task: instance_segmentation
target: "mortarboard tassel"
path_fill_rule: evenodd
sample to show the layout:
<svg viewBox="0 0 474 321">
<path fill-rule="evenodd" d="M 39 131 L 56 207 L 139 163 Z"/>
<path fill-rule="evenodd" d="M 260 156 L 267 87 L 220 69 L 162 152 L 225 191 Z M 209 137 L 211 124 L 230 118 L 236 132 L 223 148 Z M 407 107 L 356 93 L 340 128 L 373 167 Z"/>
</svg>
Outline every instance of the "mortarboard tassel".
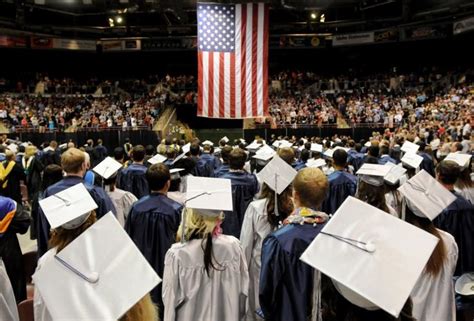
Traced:
<svg viewBox="0 0 474 321">
<path fill-rule="evenodd" d="M 276 216 L 279 216 L 278 205 L 278 201 L 277 184 L 277 180 L 278 174 L 275 174 L 275 189 L 274 206 L 274 212 Z"/>
</svg>

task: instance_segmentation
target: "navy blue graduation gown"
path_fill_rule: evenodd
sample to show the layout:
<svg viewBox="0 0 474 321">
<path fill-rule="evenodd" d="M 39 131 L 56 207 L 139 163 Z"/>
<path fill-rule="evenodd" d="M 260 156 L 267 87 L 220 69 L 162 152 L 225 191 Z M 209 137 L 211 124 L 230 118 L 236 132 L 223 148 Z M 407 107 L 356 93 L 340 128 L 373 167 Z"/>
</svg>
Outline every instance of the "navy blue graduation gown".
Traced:
<svg viewBox="0 0 474 321">
<path fill-rule="evenodd" d="M 302 169 L 307 167 L 305 162 L 304 162 L 300 160 L 299 160 L 295 162 L 291 165 L 295 170 L 297 170 L 298 171 Z"/>
<path fill-rule="evenodd" d="M 345 200 L 349 196 L 354 196 L 356 192 L 357 186 L 357 177 L 353 175 L 343 171 L 335 171 L 328 176 L 329 186 L 329 190 L 325 200 L 322 205 L 322 211 L 329 214 L 333 214 Z"/>
<path fill-rule="evenodd" d="M 111 200 L 104 190 L 100 187 L 87 184 L 84 184 L 89 193 L 99 207 L 95 210 L 97 218 L 100 218 L 111 211 L 116 215 L 116 210 Z M 38 211 L 37 224 L 38 257 L 41 257 L 48 249 L 50 226 L 40 206 Z M 44 198 L 48 197 L 80 183 L 84 183 L 83 179 L 77 176 L 67 176 L 55 184 L 47 188 L 44 194 Z"/>
<path fill-rule="evenodd" d="M 227 173 L 228 173 L 230 168 L 228 164 L 222 164 L 214 173 L 214 177 L 218 178 L 221 177 Z"/>
<path fill-rule="evenodd" d="M 150 264 L 161 278 L 163 277 L 165 255 L 168 250 L 176 241 L 176 235 L 180 222 L 182 209 L 182 205 L 159 193 L 152 193 L 136 202 L 132 207 L 125 223 L 125 229 L 138 248 Z M 161 284 L 151 291 L 152 300 L 160 306 L 160 314 L 164 311 L 161 296 Z"/>
<path fill-rule="evenodd" d="M 143 165 L 139 164 L 132 164 L 122 170 L 117 184 L 119 188 L 132 193 L 139 199 L 149 194 L 149 189 L 148 182 L 146 176 L 147 167 Z"/>
<path fill-rule="evenodd" d="M 297 224 L 290 224 L 268 235 L 263 244 L 262 249 L 260 283 L 259 296 L 261 308 L 266 320 L 277 321 L 301 321 L 308 320 L 312 310 L 312 298 L 314 269 L 299 259 L 302 254 L 321 230 L 324 224 L 319 224 L 315 226 L 308 224 L 301 225 Z"/>
<path fill-rule="evenodd" d="M 239 239 L 244 216 L 247 208 L 250 203 L 259 189 L 259 185 L 256 176 L 243 171 L 234 172 L 230 171 L 227 173 L 220 177 L 230 179 L 231 179 L 232 186 L 233 212 L 225 212 L 225 217 L 222 224 L 223 234 L 232 235 Z"/>
<path fill-rule="evenodd" d="M 213 170 L 216 170 L 218 168 L 219 168 L 221 162 L 220 161 L 216 156 L 206 153 L 204 153 L 199 157 L 202 159 L 207 163 L 208 163 L 212 166 Z"/>
<path fill-rule="evenodd" d="M 364 161 L 365 154 L 361 153 L 358 153 L 358 152 L 354 150 L 350 150 L 348 153 L 348 163 L 354 167 L 354 172 L 357 172 L 359 168 L 363 165 Z"/>
<path fill-rule="evenodd" d="M 206 177 L 214 177 L 214 170 L 213 165 L 206 160 L 207 159 L 201 157 L 199 158 L 193 157 L 192 159 L 195 161 L 196 165 L 193 169 L 191 173 L 193 176 Z"/>
<path fill-rule="evenodd" d="M 378 162 L 380 165 L 384 165 L 388 162 L 390 162 L 394 164 L 397 164 L 396 160 L 391 157 L 388 155 L 384 155 L 379 158 Z"/>
<path fill-rule="evenodd" d="M 420 170 L 424 170 L 428 172 L 432 177 L 435 177 L 435 168 L 434 163 L 432 158 L 429 154 L 422 152 L 420 152 L 419 155 L 420 156 L 424 159 L 423 160 L 420 165 Z"/>
<path fill-rule="evenodd" d="M 459 249 L 459 254 L 455 274 L 458 276 L 465 273 L 474 271 L 474 205 L 454 191 L 453 193 L 458 198 L 440 214 L 434 221 L 435 226 L 451 234 L 455 239 Z"/>
</svg>

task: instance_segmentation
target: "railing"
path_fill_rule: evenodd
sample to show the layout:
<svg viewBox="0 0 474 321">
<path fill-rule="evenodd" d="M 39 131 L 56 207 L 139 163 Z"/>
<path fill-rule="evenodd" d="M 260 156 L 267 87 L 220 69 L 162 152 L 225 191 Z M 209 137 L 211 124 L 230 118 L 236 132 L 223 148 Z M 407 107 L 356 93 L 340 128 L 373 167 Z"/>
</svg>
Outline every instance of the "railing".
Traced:
<svg viewBox="0 0 474 321">
<path fill-rule="evenodd" d="M 65 133 L 84 132 L 117 131 L 145 131 L 154 129 L 152 125 L 149 126 L 145 125 L 141 125 L 139 126 L 131 126 L 123 127 L 119 126 L 107 127 L 78 127 L 73 130 L 65 130 L 58 128 L 51 129 L 44 127 L 45 128 L 33 127 L 14 127 L 14 131 L 10 127 L 10 133 Z"/>
</svg>

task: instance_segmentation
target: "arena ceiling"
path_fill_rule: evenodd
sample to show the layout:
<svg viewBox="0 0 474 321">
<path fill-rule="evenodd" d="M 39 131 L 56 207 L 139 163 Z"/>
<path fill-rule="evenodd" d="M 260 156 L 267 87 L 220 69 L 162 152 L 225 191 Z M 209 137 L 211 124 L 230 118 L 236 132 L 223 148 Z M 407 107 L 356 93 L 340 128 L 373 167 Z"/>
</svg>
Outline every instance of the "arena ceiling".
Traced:
<svg viewBox="0 0 474 321">
<path fill-rule="evenodd" d="M 192 0 L 0 0 L 0 27 L 4 30 L 17 30 L 52 35 L 95 39 L 115 37 L 160 36 L 194 36 L 196 32 L 196 1 Z M 374 30 L 394 27 L 438 24 L 448 22 L 474 14 L 474 1 L 470 0 L 365 0 L 361 1 L 347 0 L 267 0 L 271 9 L 270 33 L 275 35 L 284 34 L 331 34 Z M 232 1 L 211 1 L 224 3 Z"/>
</svg>

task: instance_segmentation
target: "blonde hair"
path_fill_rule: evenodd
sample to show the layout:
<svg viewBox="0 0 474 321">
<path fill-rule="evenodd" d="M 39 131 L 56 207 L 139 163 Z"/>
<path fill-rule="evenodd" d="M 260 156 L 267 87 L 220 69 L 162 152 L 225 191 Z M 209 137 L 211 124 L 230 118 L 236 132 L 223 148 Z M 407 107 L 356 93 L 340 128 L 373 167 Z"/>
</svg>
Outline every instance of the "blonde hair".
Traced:
<svg viewBox="0 0 474 321">
<path fill-rule="evenodd" d="M 14 161 L 15 155 L 15 153 L 8 149 L 5 152 L 5 158 L 8 162 L 13 161 Z"/>
<path fill-rule="evenodd" d="M 36 147 L 32 145 L 29 145 L 25 147 L 25 157 L 29 158 L 35 155 L 37 151 L 37 148 Z"/>
<path fill-rule="evenodd" d="M 153 321 L 158 320 L 158 314 L 157 308 L 153 303 L 149 294 L 148 294 L 139 301 L 122 317 L 121 317 L 119 321 Z"/>
<path fill-rule="evenodd" d="M 223 214 L 216 216 L 200 215 L 198 210 L 194 209 L 186 208 L 185 219 L 185 231 L 184 235 L 186 240 L 189 240 L 197 237 L 204 238 L 208 234 L 213 232 L 216 226 L 223 218 Z M 181 223 L 178 229 L 177 237 L 177 241 L 181 241 L 182 232 L 183 227 L 183 223 Z"/>
<path fill-rule="evenodd" d="M 325 198 L 327 193 L 329 184 L 326 175 L 318 168 L 304 168 L 298 172 L 293 182 L 294 192 L 298 199 L 301 206 L 316 209 L 321 205 Z"/>
<path fill-rule="evenodd" d="M 76 173 L 80 171 L 83 164 L 85 163 L 86 159 L 84 152 L 76 148 L 71 148 L 67 150 L 61 155 L 61 165 L 63 169 L 66 173 Z"/>
</svg>

